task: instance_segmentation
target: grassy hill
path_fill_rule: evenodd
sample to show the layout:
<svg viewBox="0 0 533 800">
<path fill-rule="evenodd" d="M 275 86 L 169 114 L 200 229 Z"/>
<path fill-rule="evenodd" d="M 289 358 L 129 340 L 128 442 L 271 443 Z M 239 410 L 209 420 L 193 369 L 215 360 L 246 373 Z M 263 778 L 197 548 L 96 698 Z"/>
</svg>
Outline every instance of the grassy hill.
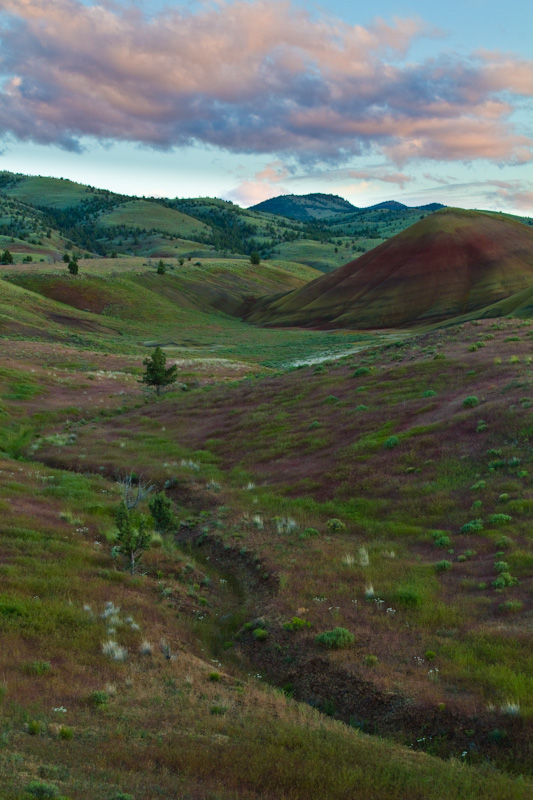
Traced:
<svg viewBox="0 0 533 800">
<path fill-rule="evenodd" d="M 269 199 L 253 206 L 252 210 L 266 212 L 300 220 L 325 219 L 355 211 L 358 209 L 347 201 L 336 195 L 316 193 L 302 195 L 284 195 Z"/>
<path fill-rule="evenodd" d="M 533 230 L 521 223 L 492 214 L 447 208 L 427 217 L 360 258 L 284 297 L 260 303 L 249 319 L 264 324 L 365 328 L 409 326 L 436 322 L 481 310 L 513 295 L 530 289 L 533 279 Z"/>
</svg>

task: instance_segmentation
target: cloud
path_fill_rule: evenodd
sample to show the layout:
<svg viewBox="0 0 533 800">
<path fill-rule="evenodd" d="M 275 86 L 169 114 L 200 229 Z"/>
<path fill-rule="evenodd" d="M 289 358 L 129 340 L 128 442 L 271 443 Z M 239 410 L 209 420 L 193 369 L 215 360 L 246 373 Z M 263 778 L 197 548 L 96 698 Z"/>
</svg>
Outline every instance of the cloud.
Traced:
<svg viewBox="0 0 533 800">
<path fill-rule="evenodd" d="M 251 180 L 244 180 L 234 189 L 227 193 L 227 198 L 236 202 L 244 206 L 251 206 L 277 195 L 288 194 L 289 190 L 280 184 L 281 182 L 290 177 L 290 169 L 280 161 L 276 161 L 268 164 L 261 170 L 256 173 Z"/>
<path fill-rule="evenodd" d="M 436 34 L 417 19 L 378 20 L 369 27 L 349 25 L 334 17 L 314 17 L 286 0 L 216 0 L 190 12 L 172 7 L 146 18 L 134 3 L 83 4 L 80 0 L 2 0 L 0 19 L 0 129 L 12 138 L 80 150 L 86 140 L 137 142 L 153 148 L 166 149 L 198 143 L 240 153 L 273 154 L 306 162 L 343 162 L 356 155 L 380 153 L 397 165 L 423 159 L 455 161 L 485 159 L 499 163 L 524 163 L 533 159 L 533 137 L 514 128 L 513 113 L 523 98 L 533 97 L 533 62 L 497 53 L 480 52 L 464 58 L 441 55 L 418 63 L 406 60 L 415 38 Z"/>
</svg>

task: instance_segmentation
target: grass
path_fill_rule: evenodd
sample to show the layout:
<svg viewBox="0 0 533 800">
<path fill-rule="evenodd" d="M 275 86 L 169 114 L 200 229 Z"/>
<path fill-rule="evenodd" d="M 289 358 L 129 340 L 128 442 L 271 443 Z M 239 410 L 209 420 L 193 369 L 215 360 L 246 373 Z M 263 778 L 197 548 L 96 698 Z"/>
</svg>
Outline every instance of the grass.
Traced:
<svg viewBox="0 0 533 800">
<path fill-rule="evenodd" d="M 529 770 L 532 707 L 530 642 L 525 631 L 531 608 L 531 420 L 527 399 L 531 393 L 530 328 L 515 320 L 486 321 L 410 337 L 254 329 L 220 311 L 196 309 L 195 281 L 234 288 L 258 279 L 243 262 L 214 261 L 176 276 L 137 275 L 108 265 L 75 283 L 27 270 L 17 286 L 6 282 L 5 306 L 13 326 L 0 361 L 2 412 L 0 419 L 1 594 L 3 747 L 0 759 L 6 797 L 19 798 L 33 779 L 53 783 L 64 797 L 106 800 L 122 791 L 136 797 L 306 797 L 406 797 L 526 798 L 532 785 L 511 776 Z M 145 555 L 140 575 L 129 576 L 110 558 L 119 477 L 133 470 L 167 491 L 179 520 L 178 540 L 163 534 Z M 188 390 L 171 389 L 155 402 L 138 383 L 145 342 L 165 341 L 167 355 L 177 359 Z M 301 268 L 270 265 L 261 282 L 304 280 Z M 314 637 L 344 629 L 355 638 L 348 648 L 324 648 Z M 107 330 L 74 330 L 45 316 L 53 313 L 101 325 Z M 323 367 L 282 368 L 288 361 L 325 357 Z M 462 406 L 466 396 L 479 398 L 486 427 L 479 431 L 479 408 Z M 291 686 L 292 700 L 266 683 Z M 53 340 L 28 335 L 32 323 Z M 488 345 L 465 353 L 470 338 Z M 369 730 L 395 741 L 363 735 L 354 728 Z M 333 353 L 360 348 L 336 362 Z M 484 527 L 463 528 L 479 517 Z"/>
</svg>

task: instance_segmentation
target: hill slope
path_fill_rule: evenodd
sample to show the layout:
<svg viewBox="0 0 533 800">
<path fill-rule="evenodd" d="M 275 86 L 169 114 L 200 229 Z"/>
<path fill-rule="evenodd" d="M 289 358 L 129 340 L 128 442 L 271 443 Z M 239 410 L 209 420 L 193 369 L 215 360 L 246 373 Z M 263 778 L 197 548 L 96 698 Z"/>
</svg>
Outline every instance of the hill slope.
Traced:
<svg viewBox="0 0 533 800">
<path fill-rule="evenodd" d="M 298 290 L 276 299 L 258 303 L 249 320 L 261 324 L 367 328 L 403 326 L 435 322 L 476 311 L 530 288 L 533 282 L 533 231 L 520 223 L 492 214 L 447 208 L 427 217 L 370 252 Z"/>
<path fill-rule="evenodd" d="M 269 199 L 251 207 L 251 210 L 265 212 L 305 221 L 310 220 L 331 218 L 339 214 L 350 213 L 359 210 L 340 196 L 320 193 L 311 193 L 306 195 L 284 195 Z"/>
</svg>

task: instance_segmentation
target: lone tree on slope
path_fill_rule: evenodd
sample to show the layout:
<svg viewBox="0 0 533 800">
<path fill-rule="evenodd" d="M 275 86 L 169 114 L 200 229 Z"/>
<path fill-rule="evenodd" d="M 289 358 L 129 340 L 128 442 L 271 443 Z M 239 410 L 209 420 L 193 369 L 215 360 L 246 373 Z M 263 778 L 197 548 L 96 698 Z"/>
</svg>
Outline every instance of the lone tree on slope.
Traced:
<svg viewBox="0 0 533 800">
<path fill-rule="evenodd" d="M 158 345 L 150 357 L 144 358 L 143 363 L 146 369 L 142 379 L 142 383 L 155 387 L 158 396 L 160 395 L 161 387 L 168 385 L 175 382 L 177 378 L 177 365 L 166 368 L 166 356 Z"/>
<path fill-rule="evenodd" d="M 148 523 L 146 518 L 143 514 L 135 521 L 131 513 L 127 508 L 123 501 L 117 510 L 115 519 L 118 532 L 115 539 L 116 543 L 112 550 L 112 556 L 115 558 L 119 556 L 124 560 L 125 564 L 133 576 L 141 559 L 143 552 L 149 548 L 151 539 L 151 534 L 148 529 Z"/>
</svg>

